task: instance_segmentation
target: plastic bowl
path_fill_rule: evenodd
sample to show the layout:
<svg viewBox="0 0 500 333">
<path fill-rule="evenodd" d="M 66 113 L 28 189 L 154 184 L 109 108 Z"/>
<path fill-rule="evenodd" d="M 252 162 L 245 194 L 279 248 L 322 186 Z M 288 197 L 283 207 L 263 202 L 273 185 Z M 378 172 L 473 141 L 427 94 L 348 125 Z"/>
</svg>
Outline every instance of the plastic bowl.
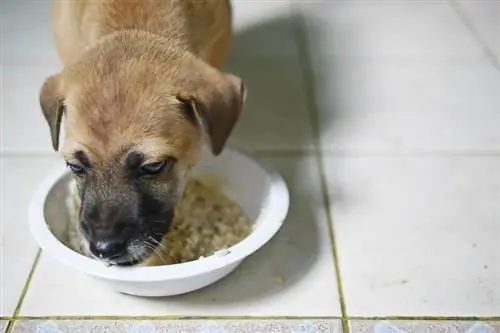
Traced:
<svg viewBox="0 0 500 333">
<path fill-rule="evenodd" d="M 289 204 L 289 193 L 285 182 L 277 172 L 234 149 L 227 148 L 219 157 L 213 157 L 209 154 L 203 154 L 201 161 L 203 167 L 194 172 L 194 176 L 202 179 L 209 178 L 211 182 L 215 181 L 225 194 L 239 204 L 254 224 L 254 231 L 248 237 L 229 249 L 224 255 L 214 255 L 191 262 L 165 266 L 145 267 L 108 267 L 103 263 L 79 254 L 65 246 L 69 214 L 66 204 L 71 177 L 65 167 L 60 168 L 43 181 L 31 201 L 29 211 L 30 232 L 45 254 L 70 267 L 98 279 L 116 291 L 132 295 L 152 297 L 176 295 L 193 291 L 209 285 L 228 275 L 246 258 L 263 246 L 275 235 L 282 225 L 288 212 Z"/>
</svg>

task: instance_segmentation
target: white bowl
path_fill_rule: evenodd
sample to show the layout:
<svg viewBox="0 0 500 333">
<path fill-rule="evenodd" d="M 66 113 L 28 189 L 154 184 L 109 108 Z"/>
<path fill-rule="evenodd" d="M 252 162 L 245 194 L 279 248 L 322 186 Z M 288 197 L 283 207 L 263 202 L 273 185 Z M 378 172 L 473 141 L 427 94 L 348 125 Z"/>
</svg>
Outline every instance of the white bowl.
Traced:
<svg viewBox="0 0 500 333">
<path fill-rule="evenodd" d="M 120 268 L 122 267 L 107 267 L 103 263 L 79 254 L 65 246 L 69 216 L 66 204 L 71 177 L 66 168 L 62 167 L 44 180 L 32 199 L 29 210 L 29 220 L 31 232 L 36 241 L 46 254 L 72 268 L 94 277 L 108 285 L 113 289 L 123 293 L 140 296 L 165 296 L 182 294 L 202 288 L 219 280 L 234 270 L 242 261 L 260 248 L 272 238 L 280 228 L 287 214 L 289 205 L 289 194 L 286 184 L 277 172 L 257 162 L 248 156 L 233 149 L 227 148 L 218 158 L 205 153 L 201 160 L 202 171 L 196 171 L 201 178 L 208 177 L 216 181 L 226 195 L 239 204 L 254 224 L 254 232 L 245 239 L 229 249 L 229 253 L 222 256 L 215 255 L 186 263 L 165 266 Z"/>
</svg>

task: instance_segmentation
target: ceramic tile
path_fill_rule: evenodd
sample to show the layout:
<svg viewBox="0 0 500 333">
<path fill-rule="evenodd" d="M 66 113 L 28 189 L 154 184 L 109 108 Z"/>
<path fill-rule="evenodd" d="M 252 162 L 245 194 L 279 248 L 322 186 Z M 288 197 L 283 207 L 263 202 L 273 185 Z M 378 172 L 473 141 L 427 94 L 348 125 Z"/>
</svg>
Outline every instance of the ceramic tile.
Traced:
<svg viewBox="0 0 500 333">
<path fill-rule="evenodd" d="M 51 1 L 15 0 L 4 0 L 2 3 L 2 9 L 0 13 L 2 47 L 1 48 L 1 64 L 34 66 L 32 65 L 53 65 L 57 66 L 59 63 L 53 39 L 51 28 Z"/>
<path fill-rule="evenodd" d="M 238 55 L 278 56 L 283 57 L 294 57 L 297 53 L 291 15 L 291 10 L 289 1 L 276 1 L 258 0 L 254 1 L 240 0 L 236 0 L 232 2 L 233 6 L 233 24 L 235 32 L 235 37 L 232 52 Z"/>
<path fill-rule="evenodd" d="M 500 62 L 500 40 L 499 36 L 500 28 L 500 2 L 496 0 L 491 0 L 487 1 L 481 0 L 457 0 L 459 7 L 471 23 L 482 43 L 492 51 L 496 56 L 498 61 Z"/>
<path fill-rule="evenodd" d="M 475 58 L 483 58 L 484 54 L 472 35 L 448 2 L 444 1 L 379 1 L 312 1 L 296 2 L 294 9 L 300 12 L 305 20 L 305 26 L 312 53 L 365 58 L 383 58 L 390 59 L 402 57 L 422 60 L 426 59 Z"/>
<path fill-rule="evenodd" d="M 0 162 L 0 185 L 1 206 L 0 211 L 1 241 L 0 245 L 1 265 L 0 273 L 1 281 L 0 316 L 12 316 L 20 296 L 38 249 L 31 237 L 28 227 L 27 215 L 28 206 L 32 195 L 50 168 L 57 163 L 53 158 L 27 158 L 1 157 Z"/>
<path fill-rule="evenodd" d="M 49 76 L 57 72 L 58 68 L 54 66 L 14 66 L 2 66 L 0 69 L 2 71 L 1 80 L 1 111 L 1 153 L 53 153 L 50 137 L 49 128 L 43 116 L 39 103 L 39 93 L 45 79 Z"/>
<path fill-rule="evenodd" d="M 284 174 L 292 193 L 290 214 L 282 229 L 266 247 L 246 260 L 236 271 L 220 282 L 203 290 L 182 296 L 156 299 L 145 299 L 123 295 L 109 290 L 79 272 L 64 267 L 43 253 L 21 310 L 21 315 L 32 316 L 73 315 L 164 315 L 209 316 L 218 315 L 229 316 L 233 315 L 262 316 L 340 316 L 336 284 L 336 279 L 323 202 L 321 198 L 317 167 L 312 158 L 300 159 L 283 158 L 272 160 L 273 164 Z"/>
<path fill-rule="evenodd" d="M 350 157 L 326 158 L 325 163 L 331 199 L 331 209 L 335 230 L 348 316 L 498 316 L 500 307 L 500 290 L 497 285 L 500 278 L 500 267 L 497 259 L 500 254 L 500 243 L 496 240 L 500 230 L 498 219 L 500 208 L 497 204 L 500 194 L 500 157 L 447 157 Z"/>
<path fill-rule="evenodd" d="M 264 333 L 273 332 L 292 333 L 299 332 L 310 333 L 314 332 L 319 333 L 340 333 L 341 329 L 338 320 L 233 320 L 202 320 L 146 321 L 93 321 L 89 320 L 81 321 L 73 321 L 62 320 L 60 321 L 21 321 L 16 323 L 14 333 L 38 332 L 45 328 L 45 332 L 75 333 L 98 332 L 120 333 L 125 332 L 150 333 L 154 332 L 175 333 L 214 333 L 218 332 L 231 333 Z"/>
<path fill-rule="evenodd" d="M 500 332 L 500 324 L 497 322 L 480 322 L 458 321 L 395 321 L 391 322 L 383 321 L 350 321 L 350 332 L 353 333 L 428 333 L 435 332 L 458 333 L 489 333 Z"/>
<path fill-rule="evenodd" d="M 225 69 L 241 77 L 247 86 L 248 97 L 245 111 L 232 136 L 231 143 L 236 146 L 243 147 L 250 150 L 311 148 L 312 144 L 310 122 L 307 108 L 302 75 L 290 14 L 290 5 L 288 1 L 266 1 L 234 1 L 235 40 L 232 52 Z M 287 118 L 287 122 L 282 121 Z"/>
<path fill-rule="evenodd" d="M 461 61 L 439 62 L 402 59 L 397 61 L 359 61 L 338 57 L 325 56 L 316 60 L 314 64 L 316 95 L 316 105 L 319 113 L 322 148 L 330 150 L 401 152 L 428 150 L 492 151 L 500 149 L 500 112 L 500 94 L 500 75 L 488 61 Z"/>
<path fill-rule="evenodd" d="M 299 62 L 292 59 L 253 57 L 233 57 L 229 63 L 228 70 L 240 76 L 247 86 L 248 95 L 244 112 L 234 131 L 230 141 L 232 145 L 251 150 L 281 149 L 285 150 L 297 148 L 309 148 L 313 147 L 310 121 Z"/>
</svg>

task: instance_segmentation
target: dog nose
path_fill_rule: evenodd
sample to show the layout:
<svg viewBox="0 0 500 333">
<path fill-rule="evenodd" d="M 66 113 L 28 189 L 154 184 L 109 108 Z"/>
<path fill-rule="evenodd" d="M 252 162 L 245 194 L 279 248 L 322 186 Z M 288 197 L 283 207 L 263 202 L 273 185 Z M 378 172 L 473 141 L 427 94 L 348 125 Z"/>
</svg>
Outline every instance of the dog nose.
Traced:
<svg viewBox="0 0 500 333">
<path fill-rule="evenodd" d="M 107 259 L 107 260 L 121 257 L 123 255 L 126 253 L 126 243 L 114 240 L 101 240 L 90 243 L 90 248 L 89 248 L 93 255 L 94 255 L 101 259 Z"/>
</svg>

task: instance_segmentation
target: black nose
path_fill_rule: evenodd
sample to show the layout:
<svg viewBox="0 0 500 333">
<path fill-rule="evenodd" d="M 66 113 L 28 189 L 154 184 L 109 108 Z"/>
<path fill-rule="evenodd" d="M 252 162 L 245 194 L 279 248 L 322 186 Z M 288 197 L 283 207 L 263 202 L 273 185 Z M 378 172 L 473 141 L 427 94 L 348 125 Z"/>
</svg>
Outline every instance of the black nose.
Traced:
<svg viewBox="0 0 500 333">
<path fill-rule="evenodd" d="M 90 249 L 91 253 L 101 259 L 115 259 L 120 257 L 126 254 L 126 243 L 114 240 L 101 240 L 90 243 Z"/>
</svg>

